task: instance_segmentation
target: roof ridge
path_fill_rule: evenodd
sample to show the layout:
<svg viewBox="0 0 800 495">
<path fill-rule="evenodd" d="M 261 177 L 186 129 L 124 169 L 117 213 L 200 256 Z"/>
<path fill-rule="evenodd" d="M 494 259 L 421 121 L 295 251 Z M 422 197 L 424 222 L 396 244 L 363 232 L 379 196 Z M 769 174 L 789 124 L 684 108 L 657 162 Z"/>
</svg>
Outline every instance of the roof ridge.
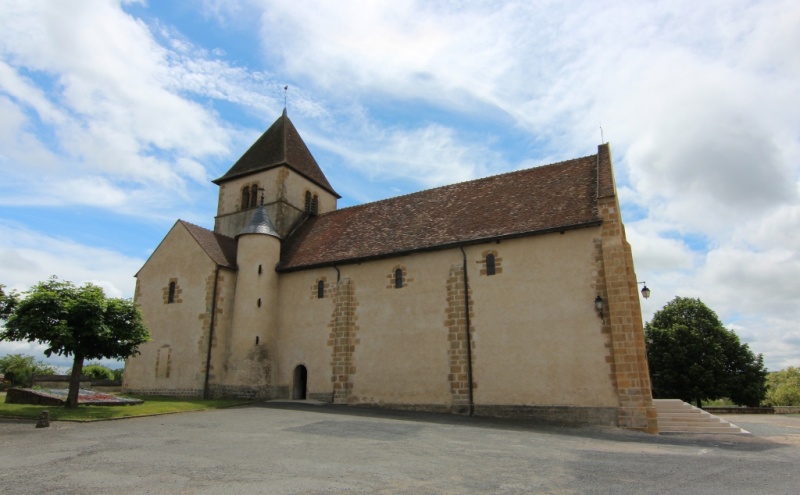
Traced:
<svg viewBox="0 0 800 495">
<path fill-rule="evenodd" d="M 287 237 L 282 247 L 280 270 L 289 271 L 334 263 L 352 262 L 424 250 L 442 249 L 460 245 L 597 226 L 602 222 L 597 206 L 597 172 L 595 154 L 441 186 L 328 212 L 312 218 Z"/>
<path fill-rule="evenodd" d="M 338 212 L 346 211 L 377 204 L 428 192 L 449 188 L 465 184 L 474 183 L 499 177 L 557 166 L 561 166 L 571 162 L 575 162 L 588 159 L 599 156 L 599 152 L 595 154 L 564 160 L 557 162 L 529 167 L 521 169 L 499 173 L 482 177 L 456 182 L 390 197 L 340 208 L 317 215 L 320 217 L 336 214 Z"/>
</svg>

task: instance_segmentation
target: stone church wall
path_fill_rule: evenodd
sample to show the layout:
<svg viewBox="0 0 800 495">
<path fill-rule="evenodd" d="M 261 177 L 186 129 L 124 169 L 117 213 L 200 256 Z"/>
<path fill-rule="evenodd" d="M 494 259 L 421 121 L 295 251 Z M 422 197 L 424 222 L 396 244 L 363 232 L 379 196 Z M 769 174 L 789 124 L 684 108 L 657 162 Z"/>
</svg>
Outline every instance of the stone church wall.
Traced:
<svg viewBox="0 0 800 495">
<path fill-rule="evenodd" d="M 470 247 L 467 252 L 472 263 L 470 277 L 473 294 L 475 357 L 475 404 L 547 404 L 617 407 L 616 392 L 609 378 L 610 368 L 605 358 L 608 354 L 608 336 L 602 333 L 603 326 L 594 306 L 595 290 L 593 238 L 599 235 L 599 228 L 589 228 L 507 241 L 497 244 Z M 479 275 L 475 260 L 482 260 L 490 249 L 495 252 L 503 271 L 493 276 Z"/>
<path fill-rule="evenodd" d="M 139 347 L 140 354 L 126 361 L 123 388 L 126 392 L 156 395 L 185 396 L 200 397 L 203 393 L 208 345 L 208 326 L 210 322 L 210 300 L 207 296 L 213 289 L 213 283 L 216 267 L 181 224 L 176 224 L 137 276 L 135 299 L 142 309 L 144 321 L 155 339 Z M 170 282 L 175 282 L 173 301 L 169 301 Z"/>
<path fill-rule="evenodd" d="M 289 397 L 295 367 L 302 364 L 308 370 L 308 397 L 344 404 L 464 412 L 468 399 L 462 252 L 457 248 L 337 267 L 305 271 L 281 274 L 277 384 Z M 615 424 L 618 402 L 610 364 L 610 337 L 594 307 L 597 276 L 594 241 L 600 234 L 598 227 L 466 247 L 470 295 L 474 400 L 476 413 L 488 415 L 523 415 Z M 486 254 L 495 255 L 496 275 L 486 274 Z M 395 270 L 403 270 L 402 288 L 395 288 Z M 318 281 L 324 281 L 324 298 L 317 298 Z"/>
</svg>

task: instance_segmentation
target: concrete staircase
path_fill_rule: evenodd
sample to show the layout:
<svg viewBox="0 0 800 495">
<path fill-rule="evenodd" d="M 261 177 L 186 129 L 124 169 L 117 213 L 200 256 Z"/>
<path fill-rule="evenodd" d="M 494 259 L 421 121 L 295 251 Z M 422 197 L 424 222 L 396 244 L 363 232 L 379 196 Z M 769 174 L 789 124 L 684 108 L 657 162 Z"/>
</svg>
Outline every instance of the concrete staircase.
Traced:
<svg viewBox="0 0 800 495">
<path fill-rule="evenodd" d="M 657 422 L 660 433 L 713 433 L 736 434 L 750 434 L 747 431 L 720 418 L 678 399 L 654 399 L 653 403 L 657 412 Z"/>
</svg>

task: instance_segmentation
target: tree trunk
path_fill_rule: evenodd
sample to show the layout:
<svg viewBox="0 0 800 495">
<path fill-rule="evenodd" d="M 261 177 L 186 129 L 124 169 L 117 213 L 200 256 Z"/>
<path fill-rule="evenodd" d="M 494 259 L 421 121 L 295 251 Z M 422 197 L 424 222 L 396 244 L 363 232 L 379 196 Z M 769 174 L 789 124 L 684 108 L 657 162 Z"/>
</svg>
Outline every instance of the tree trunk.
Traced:
<svg viewBox="0 0 800 495">
<path fill-rule="evenodd" d="M 696 398 L 696 407 L 700 409 L 702 408 L 701 401 L 702 400 L 698 398 L 697 400 Z"/>
<path fill-rule="evenodd" d="M 78 400 L 80 385 L 80 381 L 82 374 L 82 370 L 84 362 L 84 357 L 80 354 L 75 354 L 71 373 L 68 393 L 65 405 L 66 408 L 78 408 Z"/>
</svg>

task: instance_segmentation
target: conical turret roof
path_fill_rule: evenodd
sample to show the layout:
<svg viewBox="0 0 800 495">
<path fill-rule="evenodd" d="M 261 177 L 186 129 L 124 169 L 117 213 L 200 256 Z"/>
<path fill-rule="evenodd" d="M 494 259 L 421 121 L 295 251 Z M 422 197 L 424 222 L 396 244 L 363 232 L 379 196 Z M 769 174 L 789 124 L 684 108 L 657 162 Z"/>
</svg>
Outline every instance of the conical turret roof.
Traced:
<svg viewBox="0 0 800 495">
<path fill-rule="evenodd" d="M 257 209 L 254 214 L 249 223 L 236 237 L 238 240 L 238 237 L 247 234 L 259 234 L 270 235 L 280 239 L 280 235 L 278 234 L 267 213 L 265 205 L 261 205 Z"/>
<path fill-rule="evenodd" d="M 223 176 L 213 181 L 217 185 L 242 176 L 281 166 L 287 166 L 306 178 L 339 198 L 341 197 L 332 187 L 284 110 L 282 114 L 270 127 Z"/>
</svg>

